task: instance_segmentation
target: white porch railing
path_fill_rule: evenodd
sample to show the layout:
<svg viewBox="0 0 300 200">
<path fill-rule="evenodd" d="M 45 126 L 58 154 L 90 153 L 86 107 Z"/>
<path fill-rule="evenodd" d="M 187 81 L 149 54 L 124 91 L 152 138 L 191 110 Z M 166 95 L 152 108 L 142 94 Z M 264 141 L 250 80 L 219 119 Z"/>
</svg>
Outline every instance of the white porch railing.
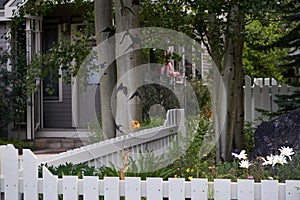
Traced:
<svg viewBox="0 0 300 200">
<path fill-rule="evenodd" d="M 163 126 L 153 128 L 131 133 L 125 136 L 122 136 L 97 143 L 89 145 L 76 149 L 72 150 L 50 157 L 39 159 L 37 163 L 45 163 L 56 166 L 60 164 L 64 164 L 66 161 L 74 163 L 73 164 L 86 162 L 97 167 L 105 165 L 110 167 L 110 162 L 119 167 L 122 164 L 120 155 L 120 151 L 122 151 L 125 147 L 133 159 L 137 159 L 140 152 L 144 153 L 148 151 L 153 151 L 157 155 L 167 154 L 168 150 L 172 144 L 172 143 L 177 137 L 179 132 L 184 135 L 185 134 L 184 117 L 184 109 L 171 109 L 173 110 L 168 110 L 165 123 Z"/>
<path fill-rule="evenodd" d="M 105 200 L 111 200 L 118 199 L 122 196 L 129 200 L 140 200 L 142 196 L 150 200 L 159 200 L 165 197 L 171 200 L 184 200 L 189 197 L 192 200 L 205 200 L 214 198 L 214 200 L 229 200 L 233 199 L 244 200 L 300 200 L 300 180 L 288 180 L 284 183 L 280 183 L 276 180 L 264 180 L 260 183 L 256 183 L 252 180 L 240 180 L 233 182 L 227 179 L 217 179 L 212 182 L 208 182 L 207 179 L 194 179 L 187 181 L 181 178 L 169 178 L 168 181 L 163 181 L 162 178 L 149 178 L 142 180 L 138 177 L 126 177 L 125 180 L 121 180 L 117 177 L 106 177 L 102 180 L 95 176 L 86 176 L 79 180 L 77 176 L 64 176 L 60 178 L 51 174 L 47 168 L 43 166 L 43 178 L 38 178 L 38 161 L 35 155 L 29 150 L 23 150 L 23 166 L 18 167 L 18 152 L 12 145 L 0 146 L 1 169 L 0 184 L 1 199 L 10 200 L 20 200 L 22 195 L 25 200 L 39 200 L 39 194 L 43 194 L 43 200 L 58 200 L 58 196 L 62 194 L 64 200 L 77 200 L 81 194 L 85 200 L 98 200 L 99 196 L 103 196 Z M 18 175 L 20 167 L 23 171 L 23 176 Z"/>
</svg>

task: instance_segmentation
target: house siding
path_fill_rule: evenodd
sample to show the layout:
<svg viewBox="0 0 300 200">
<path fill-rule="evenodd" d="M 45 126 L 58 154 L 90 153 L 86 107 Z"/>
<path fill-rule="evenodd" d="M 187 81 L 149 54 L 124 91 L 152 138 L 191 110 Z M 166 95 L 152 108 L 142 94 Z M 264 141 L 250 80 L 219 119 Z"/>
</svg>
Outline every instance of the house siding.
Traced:
<svg viewBox="0 0 300 200">
<path fill-rule="evenodd" d="M 53 101 L 45 101 L 44 104 L 44 128 L 72 128 L 72 96 L 71 85 L 67 84 L 63 84 L 63 99 L 61 102 Z"/>
<path fill-rule="evenodd" d="M 6 35 L 6 23 L 4 22 L 0 22 L 0 37 L 1 35 L 0 40 L 0 47 L 1 51 L 6 50 L 7 48 L 7 42 L 5 38 L 6 37 L 1 37 Z"/>
</svg>

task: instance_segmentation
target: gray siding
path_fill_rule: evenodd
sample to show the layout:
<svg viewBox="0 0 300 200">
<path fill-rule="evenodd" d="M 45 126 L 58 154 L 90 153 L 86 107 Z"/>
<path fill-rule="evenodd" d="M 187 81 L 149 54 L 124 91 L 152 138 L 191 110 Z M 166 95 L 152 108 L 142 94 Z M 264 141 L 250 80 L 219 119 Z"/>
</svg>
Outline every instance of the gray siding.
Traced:
<svg viewBox="0 0 300 200">
<path fill-rule="evenodd" d="M 6 32 L 6 24 L 7 26 L 6 22 L 0 22 L 0 57 L 4 56 L 5 54 L 6 49 L 7 51 L 7 43 L 8 43 L 6 39 L 3 37 L 1 36 L 5 36 Z M 6 63 L 4 63 L 0 66 L 1 68 L 2 69 L 8 69 L 8 67 Z"/>
<path fill-rule="evenodd" d="M 1 36 L 5 36 L 6 32 L 6 22 L 0 22 L 0 47 L 1 51 L 4 50 L 8 49 L 7 48 L 7 42 L 5 38 Z"/>
<path fill-rule="evenodd" d="M 8 0 L 0 0 L 0 9 L 4 9 L 4 6 L 7 1 Z"/>
<path fill-rule="evenodd" d="M 63 84 L 63 100 L 62 102 L 58 102 L 52 101 L 44 102 L 44 128 L 71 128 L 72 126 L 72 102 L 71 85 L 69 85 Z"/>
</svg>

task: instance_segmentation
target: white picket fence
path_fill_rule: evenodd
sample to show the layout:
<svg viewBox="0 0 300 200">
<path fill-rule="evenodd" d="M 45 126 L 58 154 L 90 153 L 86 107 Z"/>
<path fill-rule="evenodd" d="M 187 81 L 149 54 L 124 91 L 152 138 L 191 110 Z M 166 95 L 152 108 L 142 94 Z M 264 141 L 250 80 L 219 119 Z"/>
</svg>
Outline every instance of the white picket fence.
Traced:
<svg viewBox="0 0 300 200">
<path fill-rule="evenodd" d="M 168 151 L 173 143 L 177 139 L 179 131 L 183 135 L 185 135 L 184 114 L 184 109 L 173 109 L 167 111 L 166 120 L 163 126 L 143 130 L 107 140 L 58 154 L 51 157 L 42 158 L 38 160 L 38 163 L 46 163 L 50 165 L 56 166 L 60 164 L 64 164 L 66 161 L 74 163 L 74 164 L 87 162 L 91 165 L 98 167 L 103 165 L 110 166 L 110 162 L 116 166 L 120 166 L 122 163 L 120 153 L 125 147 L 130 155 L 136 161 L 141 153 L 153 152 L 157 156 L 163 155 L 167 156 Z M 166 156 L 164 160 L 169 160 Z"/>
<path fill-rule="evenodd" d="M 35 155 L 28 149 L 23 150 L 23 161 L 22 166 L 19 166 L 18 159 L 18 151 L 12 145 L 0 146 L 1 175 L 0 178 L 0 185 L 1 199 L 8 200 L 17 200 L 21 199 L 28 200 L 38 200 L 41 193 L 44 200 L 58 200 L 58 195 L 63 195 L 63 200 L 77 200 L 81 194 L 85 200 L 98 200 L 99 196 L 103 196 L 105 200 L 116 200 L 123 196 L 129 200 L 140 200 L 142 196 L 150 200 L 161 200 L 164 198 L 171 200 L 184 200 L 189 197 L 192 200 L 203 200 L 215 198 L 213 200 L 228 200 L 232 199 L 245 200 L 300 200 L 300 180 L 288 180 L 284 183 L 280 183 L 276 180 L 264 180 L 260 183 L 256 183 L 252 180 L 240 180 L 233 182 L 227 179 L 217 179 L 212 182 L 208 182 L 207 179 L 199 179 L 195 178 L 190 181 L 186 181 L 182 178 L 169 178 L 167 182 L 159 178 L 149 178 L 142 180 L 138 177 L 126 177 L 125 180 L 121 180 L 117 177 L 106 177 L 102 180 L 95 176 L 84 176 L 82 180 L 75 176 L 63 176 L 62 178 L 52 175 L 50 171 L 44 166 L 42 172 L 44 178 L 38 178 L 38 161 Z M 23 173 L 19 172 L 21 168 Z"/>
<path fill-rule="evenodd" d="M 293 94 L 297 89 L 296 87 L 292 87 L 287 85 L 277 85 L 277 83 L 274 79 L 264 78 L 259 78 L 252 80 L 249 76 L 245 76 L 244 96 L 245 116 L 245 120 L 253 122 L 261 117 L 261 113 L 255 109 L 263 109 L 267 111 L 277 111 L 279 106 L 273 101 L 277 99 L 276 95 Z"/>
</svg>

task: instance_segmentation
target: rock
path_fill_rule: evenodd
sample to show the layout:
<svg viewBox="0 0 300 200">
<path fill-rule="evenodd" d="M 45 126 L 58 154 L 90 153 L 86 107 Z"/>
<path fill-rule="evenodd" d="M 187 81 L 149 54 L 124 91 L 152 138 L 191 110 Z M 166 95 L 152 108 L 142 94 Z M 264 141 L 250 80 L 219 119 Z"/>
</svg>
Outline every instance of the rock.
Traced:
<svg viewBox="0 0 300 200">
<path fill-rule="evenodd" d="M 300 153 L 300 108 L 279 117 L 268 122 L 265 122 L 258 126 L 257 130 L 255 131 L 254 136 L 255 149 L 252 154 L 251 158 L 255 158 L 258 156 L 266 156 L 272 154 L 277 154 L 279 153 L 278 149 L 283 146 L 293 148 L 296 153 Z"/>
</svg>

